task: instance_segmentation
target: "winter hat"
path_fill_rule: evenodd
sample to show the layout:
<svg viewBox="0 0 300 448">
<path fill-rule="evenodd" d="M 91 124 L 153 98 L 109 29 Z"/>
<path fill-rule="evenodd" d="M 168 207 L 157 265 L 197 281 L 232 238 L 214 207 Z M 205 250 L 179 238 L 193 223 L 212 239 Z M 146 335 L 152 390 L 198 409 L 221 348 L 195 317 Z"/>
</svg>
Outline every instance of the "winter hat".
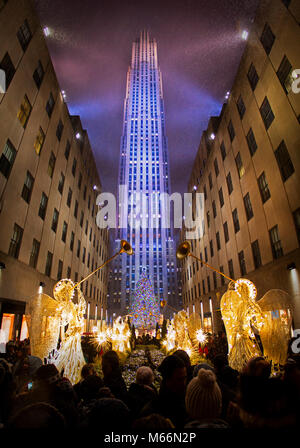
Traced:
<svg viewBox="0 0 300 448">
<path fill-rule="evenodd" d="M 193 374 L 194 377 L 197 377 L 198 375 L 199 370 L 202 369 L 209 370 L 214 372 L 214 368 L 207 363 L 201 363 L 199 364 L 194 367 Z"/>
<path fill-rule="evenodd" d="M 187 388 L 185 401 L 188 414 L 194 419 L 199 420 L 219 417 L 222 405 L 222 395 L 219 387 L 216 381 L 216 377 L 213 371 L 204 369 L 200 369 L 197 376 L 191 380 Z"/>
</svg>

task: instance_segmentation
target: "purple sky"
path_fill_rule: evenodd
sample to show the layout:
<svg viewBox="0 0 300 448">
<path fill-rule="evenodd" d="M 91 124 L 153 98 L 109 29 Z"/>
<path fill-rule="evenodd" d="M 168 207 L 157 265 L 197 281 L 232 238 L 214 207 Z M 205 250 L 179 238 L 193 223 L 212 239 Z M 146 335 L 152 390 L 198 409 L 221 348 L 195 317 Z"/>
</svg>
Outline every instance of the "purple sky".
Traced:
<svg viewBox="0 0 300 448">
<path fill-rule="evenodd" d="M 157 41 L 159 64 L 162 72 L 166 123 L 170 159 L 172 191 L 185 191 L 202 132 L 206 127 L 210 116 L 219 114 L 227 90 L 231 88 L 245 44 L 241 37 L 241 31 L 250 27 L 259 0 L 138 0 L 84 0 L 36 0 L 42 25 L 52 29 L 54 34 L 46 39 L 61 88 L 66 91 L 68 106 L 71 114 L 79 114 L 89 135 L 105 191 L 116 192 L 118 171 L 120 143 L 127 70 L 130 63 L 132 42 L 139 34 L 140 30 L 146 28 Z"/>
</svg>

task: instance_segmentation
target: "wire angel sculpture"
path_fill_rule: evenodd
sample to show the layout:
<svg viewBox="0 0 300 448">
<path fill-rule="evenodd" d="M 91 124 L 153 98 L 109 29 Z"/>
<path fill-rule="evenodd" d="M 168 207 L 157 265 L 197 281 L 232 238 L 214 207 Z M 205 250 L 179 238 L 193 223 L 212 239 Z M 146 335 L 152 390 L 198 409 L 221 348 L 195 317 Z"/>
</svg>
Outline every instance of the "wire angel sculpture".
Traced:
<svg viewBox="0 0 300 448">
<path fill-rule="evenodd" d="M 251 357 L 263 355 L 257 339 L 255 335 L 259 336 L 263 347 L 263 353 L 266 358 L 272 362 L 272 367 L 285 362 L 287 354 L 288 341 L 291 333 L 292 308 L 289 295 L 283 291 L 274 289 L 269 291 L 258 301 L 255 300 L 257 295 L 256 287 L 252 282 L 246 279 L 240 279 L 229 283 L 228 290 L 222 295 L 220 306 L 221 312 L 227 335 L 229 351 L 228 357 L 229 365 L 240 372 Z"/>
<path fill-rule="evenodd" d="M 79 286 L 74 284 L 70 279 L 61 279 L 54 287 L 53 293 L 54 298 L 44 294 L 37 294 L 30 303 L 27 318 L 30 340 L 32 354 L 42 359 L 48 358 L 50 353 L 57 350 L 56 356 L 52 360 L 60 372 L 64 369 L 64 374 L 73 384 L 80 380 L 80 373 L 85 361 L 81 346 L 81 335 L 84 329 L 84 316 L 86 309 L 86 303 Z M 76 303 L 72 302 L 76 290 L 78 302 Z M 62 339 L 58 351 L 57 347 L 59 340 L 59 336 Z"/>
</svg>

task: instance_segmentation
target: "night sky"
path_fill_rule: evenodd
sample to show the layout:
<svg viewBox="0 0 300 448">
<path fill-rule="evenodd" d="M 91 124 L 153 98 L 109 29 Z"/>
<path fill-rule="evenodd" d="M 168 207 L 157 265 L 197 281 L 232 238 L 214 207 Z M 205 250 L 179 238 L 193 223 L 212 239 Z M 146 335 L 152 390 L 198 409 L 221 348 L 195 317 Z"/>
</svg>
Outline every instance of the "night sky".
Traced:
<svg viewBox="0 0 300 448">
<path fill-rule="evenodd" d="M 37 8 L 43 26 L 48 26 L 54 33 L 46 39 L 61 88 L 66 91 L 70 113 L 80 115 L 84 126 L 88 132 L 97 163 L 104 191 L 116 192 L 118 177 L 119 154 L 127 71 L 131 58 L 131 45 L 142 29 L 147 29 L 157 41 L 159 63 L 162 73 L 167 134 L 170 160 L 172 191 L 185 192 L 202 132 L 206 128 L 210 116 L 219 114 L 227 91 L 231 88 L 245 44 L 241 37 L 242 29 L 249 29 L 259 0 L 155 0 L 151 1 L 105 0 L 36 0 Z"/>
</svg>

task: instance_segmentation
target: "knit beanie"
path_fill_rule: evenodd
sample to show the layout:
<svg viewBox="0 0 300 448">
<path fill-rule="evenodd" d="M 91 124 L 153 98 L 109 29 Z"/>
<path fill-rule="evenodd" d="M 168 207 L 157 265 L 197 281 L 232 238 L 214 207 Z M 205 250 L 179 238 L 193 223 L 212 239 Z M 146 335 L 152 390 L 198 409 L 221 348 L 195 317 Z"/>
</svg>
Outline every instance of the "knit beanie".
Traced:
<svg viewBox="0 0 300 448">
<path fill-rule="evenodd" d="M 213 371 L 204 369 L 200 369 L 197 376 L 191 380 L 187 388 L 185 401 L 187 411 L 191 418 L 198 420 L 220 417 L 219 416 L 221 412 L 222 400 L 222 395 L 219 387 L 216 381 L 216 377 Z"/>
</svg>

